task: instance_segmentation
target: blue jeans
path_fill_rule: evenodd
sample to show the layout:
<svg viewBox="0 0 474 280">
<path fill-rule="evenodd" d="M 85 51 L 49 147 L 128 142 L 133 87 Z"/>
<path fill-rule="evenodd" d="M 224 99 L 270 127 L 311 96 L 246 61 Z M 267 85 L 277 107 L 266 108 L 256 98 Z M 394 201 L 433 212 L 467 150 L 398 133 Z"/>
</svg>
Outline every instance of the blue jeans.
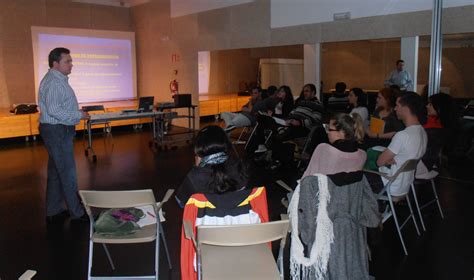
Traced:
<svg viewBox="0 0 474 280">
<path fill-rule="evenodd" d="M 84 215 L 84 210 L 81 204 L 77 193 L 78 189 L 77 184 L 76 166 L 74 157 L 73 140 L 75 133 L 75 126 L 45 124 L 41 123 L 39 127 L 40 133 L 49 156 L 48 163 L 47 185 L 46 196 L 46 212 L 47 216 L 52 216 L 64 211 L 63 202 L 65 202 L 72 218 L 77 218 Z"/>
</svg>

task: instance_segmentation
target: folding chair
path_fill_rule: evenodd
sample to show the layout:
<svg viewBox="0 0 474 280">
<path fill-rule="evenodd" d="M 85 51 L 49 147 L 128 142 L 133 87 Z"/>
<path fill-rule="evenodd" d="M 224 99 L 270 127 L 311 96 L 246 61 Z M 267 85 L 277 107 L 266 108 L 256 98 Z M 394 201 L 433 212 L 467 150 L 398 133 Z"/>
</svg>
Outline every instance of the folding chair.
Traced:
<svg viewBox="0 0 474 280">
<path fill-rule="evenodd" d="M 428 173 L 419 175 L 415 174 L 415 179 L 418 180 L 430 181 L 431 183 L 432 188 L 434 196 L 434 198 L 426 203 L 420 207 L 418 201 L 416 192 L 414 184 L 411 185 L 417 209 L 420 219 L 423 230 L 426 231 L 426 230 L 423 217 L 420 210 L 430 205 L 435 202 L 436 202 L 442 219 L 444 219 L 444 215 L 439 201 L 434 180 L 438 175 L 439 174 L 436 170 L 432 170 Z"/>
<path fill-rule="evenodd" d="M 410 172 L 414 173 L 418 162 L 416 159 L 412 159 L 405 162 L 397 171 L 393 176 L 389 176 L 385 173 L 369 170 L 364 170 L 364 171 L 377 174 L 387 179 L 388 181 L 382 190 L 378 195 L 378 200 L 387 201 L 389 204 L 384 211 L 382 219 L 382 223 L 385 223 L 389 218 L 393 216 L 397 230 L 405 255 L 409 255 L 408 254 L 402 235 L 401 230 L 410 219 L 412 219 L 416 230 L 418 235 L 420 235 L 420 232 L 414 216 L 412 207 L 409 196 L 410 188 L 413 183 L 412 181 L 409 185 L 403 186 L 403 195 L 397 196 L 392 196 L 390 188 L 392 184 L 401 173 Z M 397 202 L 402 199 L 405 199 L 410 210 L 410 214 L 400 225 L 397 216 L 394 205 L 394 202 Z"/>
<path fill-rule="evenodd" d="M 83 203 L 90 220 L 89 260 L 88 265 L 88 279 L 139 279 L 158 279 L 159 267 L 159 261 L 160 235 L 163 242 L 169 266 L 172 269 L 169 253 L 161 222 L 159 217 L 161 209 L 166 201 L 167 202 L 174 192 L 174 189 L 169 189 L 161 202 L 156 203 L 153 192 L 150 188 L 145 190 L 123 191 L 93 191 L 83 190 L 79 191 Z M 115 267 L 106 244 L 124 244 L 153 242 L 155 240 L 155 274 L 144 276 L 132 276 L 122 277 L 112 276 L 108 277 L 100 276 L 95 277 L 91 275 L 92 268 L 93 248 L 93 243 L 101 243 L 104 249 L 112 269 L 115 270 Z M 156 219 L 156 224 L 147 225 L 132 234 L 115 236 L 99 234 L 94 229 L 94 220 L 91 207 L 96 208 L 128 208 L 151 205 L 154 212 L 149 214 Z"/>
<path fill-rule="evenodd" d="M 199 280 L 212 279 L 284 279 L 283 262 L 283 252 L 289 227 L 289 220 L 278 221 L 258 224 L 244 225 L 218 226 L 201 226 L 197 227 L 197 241 L 194 235 L 192 225 L 189 221 L 183 221 L 186 238 L 192 240 L 197 252 L 197 268 Z M 269 242 L 281 239 L 278 258 L 276 265 Z"/>
<path fill-rule="evenodd" d="M 240 144 L 246 144 L 252 134 L 254 127 L 250 126 L 247 126 L 242 129 L 237 139 L 238 140 L 233 141 L 233 144 L 237 145 Z M 248 133 L 249 131 L 251 134 L 248 138 L 247 140 L 241 140 L 245 137 L 243 136 Z"/>
<path fill-rule="evenodd" d="M 248 150 L 247 149 L 253 138 L 259 125 L 258 121 L 255 126 L 253 128 L 248 139 L 247 138 L 246 144 L 244 148 L 244 150 Z M 268 134 L 265 134 L 265 139 L 264 144 L 267 144 L 271 137 L 273 133 L 274 132 L 270 130 Z"/>
</svg>

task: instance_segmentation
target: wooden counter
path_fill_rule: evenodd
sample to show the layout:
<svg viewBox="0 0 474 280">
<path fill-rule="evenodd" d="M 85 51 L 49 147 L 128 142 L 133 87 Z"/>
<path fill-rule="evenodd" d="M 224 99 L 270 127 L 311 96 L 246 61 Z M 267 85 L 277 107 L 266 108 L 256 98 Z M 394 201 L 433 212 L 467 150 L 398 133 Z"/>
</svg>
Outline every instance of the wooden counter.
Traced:
<svg viewBox="0 0 474 280">
<path fill-rule="evenodd" d="M 10 109 L 6 108 L 0 108 L 0 138 L 20 137 L 25 135 L 25 137 L 39 135 L 38 124 L 39 126 L 39 113 L 19 115 L 15 115 L 9 112 Z M 104 105 L 106 112 L 111 112 L 129 109 L 136 109 L 138 106 L 138 100 L 130 100 L 128 101 L 123 101 L 88 103 L 79 104 L 79 107 L 91 105 Z M 151 118 L 144 118 L 140 119 L 136 119 L 111 122 L 111 126 L 131 125 L 136 124 L 151 122 Z M 76 130 L 84 130 L 84 121 L 82 121 L 76 126 Z M 96 125 L 97 128 L 103 127 L 103 125 Z"/>
<path fill-rule="evenodd" d="M 249 100 L 251 96 L 239 96 L 235 93 L 236 94 L 227 94 L 205 95 L 199 95 L 199 108 L 200 116 L 218 115 L 223 112 L 236 112 L 240 111 L 242 106 L 246 104 Z"/>
</svg>

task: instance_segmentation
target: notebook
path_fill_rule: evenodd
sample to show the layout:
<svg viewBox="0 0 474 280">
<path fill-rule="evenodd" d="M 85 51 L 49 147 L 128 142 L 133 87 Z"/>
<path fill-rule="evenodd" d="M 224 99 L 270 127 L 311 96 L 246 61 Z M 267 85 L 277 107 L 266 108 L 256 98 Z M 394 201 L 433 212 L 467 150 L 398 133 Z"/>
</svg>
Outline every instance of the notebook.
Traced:
<svg viewBox="0 0 474 280">
<path fill-rule="evenodd" d="M 369 128 L 372 133 L 381 134 L 383 133 L 384 129 L 385 122 L 383 120 L 372 116 L 370 119 L 370 126 Z"/>
</svg>

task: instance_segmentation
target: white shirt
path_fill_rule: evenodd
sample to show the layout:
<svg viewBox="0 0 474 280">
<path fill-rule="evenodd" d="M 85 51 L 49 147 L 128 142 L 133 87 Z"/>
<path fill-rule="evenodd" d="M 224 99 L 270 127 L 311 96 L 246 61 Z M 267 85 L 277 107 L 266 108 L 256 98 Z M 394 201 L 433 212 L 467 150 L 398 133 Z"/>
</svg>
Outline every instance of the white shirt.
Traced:
<svg viewBox="0 0 474 280">
<path fill-rule="evenodd" d="M 407 127 L 403 130 L 396 133 L 388 147 L 389 150 L 395 154 L 394 161 L 395 159 L 395 164 L 391 165 L 389 168 L 384 166 L 380 167 L 378 171 L 386 173 L 391 177 L 407 160 L 414 159 L 419 159 L 425 154 L 427 143 L 427 135 L 424 129 L 421 125 L 414 125 Z M 392 195 L 397 196 L 405 195 L 408 191 L 414 179 L 414 172 L 406 172 L 404 173 L 400 173 L 396 180 L 392 184 L 390 190 Z M 382 177 L 383 183 L 386 184 L 388 180 Z"/>
</svg>

